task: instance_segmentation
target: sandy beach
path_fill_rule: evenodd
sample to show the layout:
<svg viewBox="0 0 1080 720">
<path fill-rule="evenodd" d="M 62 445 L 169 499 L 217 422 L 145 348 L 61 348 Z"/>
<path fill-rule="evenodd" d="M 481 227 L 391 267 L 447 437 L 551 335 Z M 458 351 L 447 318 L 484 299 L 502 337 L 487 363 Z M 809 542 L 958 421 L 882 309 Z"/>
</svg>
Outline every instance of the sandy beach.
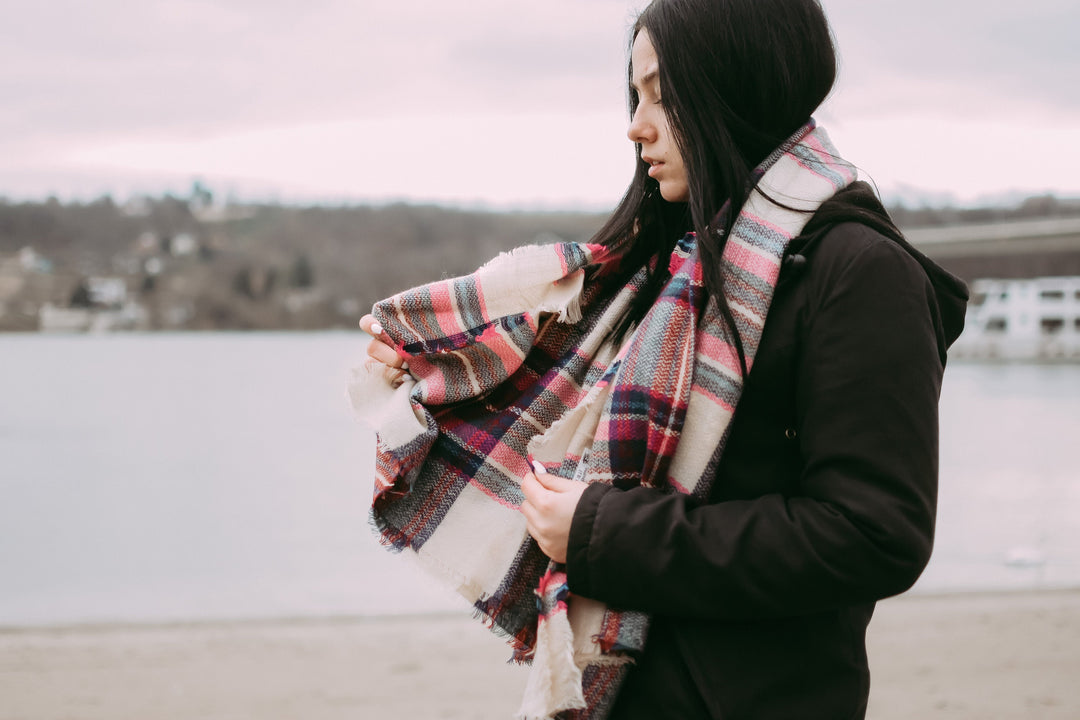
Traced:
<svg viewBox="0 0 1080 720">
<path fill-rule="evenodd" d="M 504 719 L 512 717 L 525 679 L 525 670 L 507 664 L 505 644 L 465 614 L 392 618 L 254 621 L 157 625 L 14 629 L 0 630 L 0 720 L 198 720 L 414 718 Z M 901 597 L 881 603 L 871 627 L 869 642 L 873 680 L 869 716 L 871 720 L 946 719 L 1075 719 L 1080 710 L 1080 590 L 1070 591 Z"/>
</svg>

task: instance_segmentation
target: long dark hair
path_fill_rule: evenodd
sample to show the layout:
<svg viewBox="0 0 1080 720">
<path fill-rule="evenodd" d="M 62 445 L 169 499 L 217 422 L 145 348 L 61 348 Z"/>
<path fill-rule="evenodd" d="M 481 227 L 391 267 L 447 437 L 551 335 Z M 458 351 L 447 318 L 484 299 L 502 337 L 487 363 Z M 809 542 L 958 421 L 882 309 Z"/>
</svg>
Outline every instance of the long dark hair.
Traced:
<svg viewBox="0 0 1080 720">
<path fill-rule="evenodd" d="M 633 180 L 611 217 L 593 240 L 606 245 L 627 243 L 625 267 L 637 268 L 653 262 L 649 280 L 616 333 L 621 334 L 645 315 L 666 280 L 667 260 L 678 239 L 688 230 L 696 231 L 707 291 L 716 300 L 731 329 L 736 328 L 724 300 L 720 258 L 727 238 L 726 231 L 748 197 L 751 171 L 803 124 L 831 91 L 836 73 L 836 58 L 830 30 L 818 0 L 653 0 L 635 21 L 630 45 L 643 29 L 648 33 L 659 60 L 660 97 L 687 172 L 689 202 L 672 204 L 661 198 L 657 182 L 648 177 L 648 165 L 641 160 L 641 146 L 636 145 L 637 161 Z M 628 68 L 629 108 L 632 117 L 640 100 L 632 84 L 632 67 Z M 736 330 L 736 341 L 745 371 L 745 360 Z"/>
</svg>

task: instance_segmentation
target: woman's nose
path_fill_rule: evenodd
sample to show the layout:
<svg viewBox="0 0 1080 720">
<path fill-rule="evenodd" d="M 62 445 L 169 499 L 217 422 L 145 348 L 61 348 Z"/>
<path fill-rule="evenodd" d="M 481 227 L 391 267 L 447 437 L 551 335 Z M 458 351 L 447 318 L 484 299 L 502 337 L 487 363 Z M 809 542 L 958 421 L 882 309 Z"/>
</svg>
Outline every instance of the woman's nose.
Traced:
<svg viewBox="0 0 1080 720">
<path fill-rule="evenodd" d="M 656 137 L 655 127 L 643 117 L 642 107 L 639 105 L 631 119 L 627 132 L 627 136 L 633 143 L 646 143 L 655 141 Z"/>
</svg>

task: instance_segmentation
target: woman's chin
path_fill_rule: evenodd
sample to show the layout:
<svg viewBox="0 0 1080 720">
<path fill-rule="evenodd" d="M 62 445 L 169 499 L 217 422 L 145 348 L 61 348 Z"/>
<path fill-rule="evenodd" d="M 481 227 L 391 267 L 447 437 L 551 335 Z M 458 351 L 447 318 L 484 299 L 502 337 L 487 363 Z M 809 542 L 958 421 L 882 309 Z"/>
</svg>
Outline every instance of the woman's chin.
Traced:
<svg viewBox="0 0 1080 720">
<path fill-rule="evenodd" d="M 665 188 L 663 184 L 660 185 L 660 195 L 665 201 L 673 203 L 684 203 L 688 201 L 688 191 L 685 186 L 677 188 Z"/>
<path fill-rule="evenodd" d="M 689 189 L 685 178 L 675 178 L 662 176 L 656 179 L 659 192 L 661 196 L 666 202 L 677 203 L 687 202 L 689 198 Z"/>
</svg>

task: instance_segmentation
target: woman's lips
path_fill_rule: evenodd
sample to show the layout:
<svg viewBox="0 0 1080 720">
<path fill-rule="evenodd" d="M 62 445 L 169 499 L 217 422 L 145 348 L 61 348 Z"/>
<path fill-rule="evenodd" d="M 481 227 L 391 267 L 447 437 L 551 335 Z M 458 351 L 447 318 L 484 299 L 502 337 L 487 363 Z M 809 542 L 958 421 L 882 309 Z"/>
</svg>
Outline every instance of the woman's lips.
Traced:
<svg viewBox="0 0 1080 720">
<path fill-rule="evenodd" d="M 664 164 L 663 162 L 653 161 L 650 165 L 650 167 L 648 171 L 648 175 L 652 178 L 656 179 L 657 174 L 663 166 Z"/>
</svg>

